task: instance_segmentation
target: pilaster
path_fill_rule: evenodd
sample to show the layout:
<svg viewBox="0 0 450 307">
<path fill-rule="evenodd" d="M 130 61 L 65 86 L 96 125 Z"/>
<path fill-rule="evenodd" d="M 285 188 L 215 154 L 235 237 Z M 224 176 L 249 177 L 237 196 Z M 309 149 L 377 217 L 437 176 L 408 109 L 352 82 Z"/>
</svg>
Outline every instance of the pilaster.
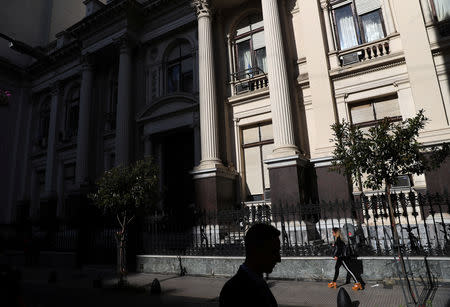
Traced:
<svg viewBox="0 0 450 307">
<path fill-rule="evenodd" d="M 82 77 L 80 93 L 80 97 L 79 120 L 78 125 L 77 146 L 76 169 L 76 184 L 79 185 L 89 182 L 89 139 L 90 117 L 92 93 L 93 74 L 92 59 L 92 55 L 87 55 L 83 57 L 82 70 Z"/>
</svg>

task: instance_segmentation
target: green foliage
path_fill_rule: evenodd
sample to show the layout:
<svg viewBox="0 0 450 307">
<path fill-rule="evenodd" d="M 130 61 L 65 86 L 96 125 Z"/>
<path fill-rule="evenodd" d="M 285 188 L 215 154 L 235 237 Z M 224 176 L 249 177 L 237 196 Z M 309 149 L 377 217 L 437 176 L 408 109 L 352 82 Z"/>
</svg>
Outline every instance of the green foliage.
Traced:
<svg viewBox="0 0 450 307">
<path fill-rule="evenodd" d="M 357 182 L 363 173 L 367 175 L 364 181 L 364 187 L 376 190 L 381 188 L 383 184 L 390 186 L 395 184 L 398 176 L 406 174 L 420 174 L 438 167 L 446 158 L 449 154 L 449 144 L 444 144 L 423 148 L 417 140 L 420 132 L 424 127 L 427 119 L 424 115 L 424 111 L 420 110 L 416 116 L 398 123 L 391 122 L 387 117 L 380 121 L 365 133 L 361 129 L 346 122 L 332 124 L 335 145 L 333 169 L 350 176 L 353 182 Z"/>
<path fill-rule="evenodd" d="M 158 200 L 158 170 L 151 158 L 146 158 L 128 166 L 118 166 L 107 171 L 96 181 L 97 191 L 89 195 L 95 205 L 106 213 L 111 213 L 116 215 L 121 221 L 125 217 L 125 222 L 129 222 L 127 218 L 131 219 L 140 211 L 146 211 L 152 209 Z"/>
</svg>

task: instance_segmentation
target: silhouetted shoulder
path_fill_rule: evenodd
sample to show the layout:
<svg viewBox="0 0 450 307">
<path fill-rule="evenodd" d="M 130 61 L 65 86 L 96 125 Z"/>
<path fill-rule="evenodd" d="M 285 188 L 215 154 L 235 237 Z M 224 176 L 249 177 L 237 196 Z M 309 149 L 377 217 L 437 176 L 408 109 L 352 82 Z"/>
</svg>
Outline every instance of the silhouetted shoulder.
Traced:
<svg viewBox="0 0 450 307">
<path fill-rule="evenodd" d="M 220 294 L 220 307 L 265 307 L 265 306 L 269 307 L 276 306 L 276 302 L 267 286 L 264 283 L 266 282 L 259 283 L 251 278 L 241 267 L 236 274 L 229 280 L 225 284 Z"/>
</svg>

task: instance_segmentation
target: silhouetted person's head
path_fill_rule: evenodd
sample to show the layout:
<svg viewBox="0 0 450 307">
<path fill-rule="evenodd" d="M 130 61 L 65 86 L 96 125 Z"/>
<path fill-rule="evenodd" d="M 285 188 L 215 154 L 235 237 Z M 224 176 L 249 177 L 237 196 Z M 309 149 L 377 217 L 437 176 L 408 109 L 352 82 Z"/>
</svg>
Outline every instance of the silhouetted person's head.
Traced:
<svg viewBox="0 0 450 307">
<path fill-rule="evenodd" d="M 267 224 L 254 224 L 247 232 L 245 236 L 246 264 L 250 269 L 256 273 L 271 273 L 276 264 L 281 261 L 280 250 L 280 242 L 279 238 L 280 234 L 279 230 L 272 226 Z"/>
</svg>

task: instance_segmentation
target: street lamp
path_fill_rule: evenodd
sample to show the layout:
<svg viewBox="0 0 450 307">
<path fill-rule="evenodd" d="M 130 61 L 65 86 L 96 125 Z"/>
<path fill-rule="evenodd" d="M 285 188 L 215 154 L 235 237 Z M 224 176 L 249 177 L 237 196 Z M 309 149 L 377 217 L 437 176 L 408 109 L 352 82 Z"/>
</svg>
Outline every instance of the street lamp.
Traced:
<svg viewBox="0 0 450 307">
<path fill-rule="evenodd" d="M 0 37 L 8 41 L 9 41 L 9 47 L 14 50 L 18 52 L 23 54 L 28 55 L 38 60 L 42 60 L 47 58 L 47 55 L 43 52 L 36 48 L 32 47 L 29 45 L 23 42 L 14 39 L 2 33 L 0 33 Z"/>
</svg>

